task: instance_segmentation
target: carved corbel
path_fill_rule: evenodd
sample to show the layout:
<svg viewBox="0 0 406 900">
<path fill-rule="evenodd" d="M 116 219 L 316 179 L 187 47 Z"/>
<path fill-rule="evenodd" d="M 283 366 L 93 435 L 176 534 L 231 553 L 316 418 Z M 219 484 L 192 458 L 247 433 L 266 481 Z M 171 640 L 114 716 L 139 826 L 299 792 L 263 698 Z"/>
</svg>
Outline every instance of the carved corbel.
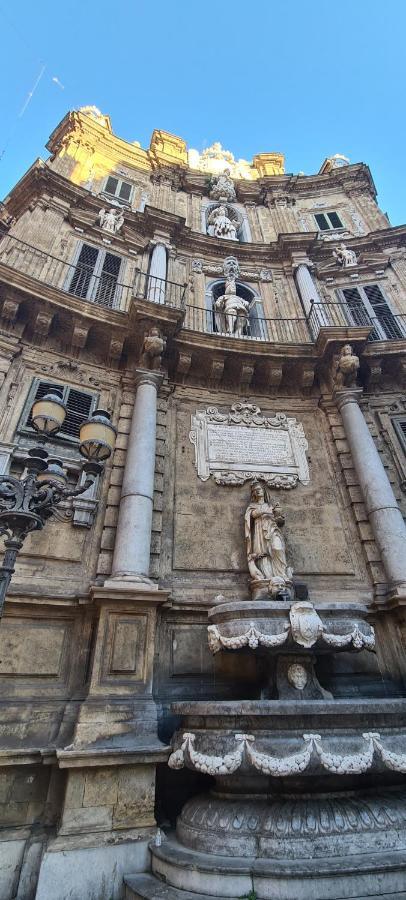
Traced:
<svg viewBox="0 0 406 900">
<path fill-rule="evenodd" d="M 402 387 L 406 385 L 406 359 L 400 358 L 397 365 L 397 376 Z"/>
<path fill-rule="evenodd" d="M 72 346 L 79 349 L 83 349 L 85 347 L 90 327 L 89 325 L 85 325 L 82 323 L 73 323 L 72 340 Z"/>
<path fill-rule="evenodd" d="M 240 376 L 239 380 L 241 385 L 249 386 L 251 383 L 253 377 L 255 366 L 254 364 L 246 363 L 242 363 L 241 367 Z"/>
<path fill-rule="evenodd" d="M 13 323 L 17 320 L 18 312 L 22 300 L 17 298 L 11 297 L 6 297 L 2 309 L 2 317 L 8 322 Z"/>
<path fill-rule="evenodd" d="M 223 375 L 224 369 L 224 359 L 216 358 L 218 359 L 212 359 L 211 362 L 209 374 L 210 380 L 215 383 L 219 383 Z"/>
<path fill-rule="evenodd" d="M 310 389 L 313 385 L 315 373 L 315 366 L 314 362 L 309 361 L 302 363 L 300 374 L 300 381 L 302 389 Z"/>
<path fill-rule="evenodd" d="M 273 388 L 279 388 L 282 381 L 283 373 L 283 367 L 282 362 L 273 362 L 268 364 L 267 371 L 267 378 L 269 386 Z"/>
<path fill-rule="evenodd" d="M 33 323 L 33 330 L 36 335 L 41 336 L 48 336 L 50 329 L 54 316 L 54 312 L 41 310 L 37 312 L 35 319 Z"/>
<path fill-rule="evenodd" d="M 109 352 L 109 359 L 111 363 L 118 363 L 120 360 L 123 348 L 124 342 L 124 338 L 113 337 L 110 339 Z"/>
<path fill-rule="evenodd" d="M 368 360 L 369 372 L 369 385 L 376 385 L 380 383 L 382 376 L 382 370 L 383 360 L 378 358 L 379 359 Z"/>
<path fill-rule="evenodd" d="M 192 355 L 182 351 L 179 354 L 177 365 L 177 374 L 184 375 L 182 376 L 187 376 L 191 367 L 192 359 Z"/>
</svg>

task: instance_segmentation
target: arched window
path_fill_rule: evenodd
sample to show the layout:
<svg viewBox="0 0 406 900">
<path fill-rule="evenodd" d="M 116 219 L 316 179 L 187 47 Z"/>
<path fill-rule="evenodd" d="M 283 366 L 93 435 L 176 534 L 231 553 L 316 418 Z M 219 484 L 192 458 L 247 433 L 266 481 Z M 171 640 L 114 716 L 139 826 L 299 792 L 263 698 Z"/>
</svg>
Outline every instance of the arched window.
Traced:
<svg viewBox="0 0 406 900">
<path fill-rule="evenodd" d="M 239 333 L 235 333 L 235 317 L 231 317 L 231 324 L 216 306 L 216 301 L 224 295 L 226 283 L 224 279 L 211 282 L 207 285 L 205 297 L 206 303 L 206 331 L 235 337 L 262 340 L 268 340 L 268 331 L 261 298 L 253 289 L 236 280 L 236 293 L 247 305 L 247 316 L 242 318 L 237 329 Z"/>
</svg>

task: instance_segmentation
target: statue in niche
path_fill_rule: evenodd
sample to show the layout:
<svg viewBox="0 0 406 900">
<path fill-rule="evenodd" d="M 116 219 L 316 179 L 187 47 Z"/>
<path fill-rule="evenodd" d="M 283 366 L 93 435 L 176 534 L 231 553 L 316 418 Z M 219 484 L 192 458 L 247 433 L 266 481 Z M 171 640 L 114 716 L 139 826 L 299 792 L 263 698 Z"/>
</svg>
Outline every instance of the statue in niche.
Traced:
<svg viewBox="0 0 406 900">
<path fill-rule="evenodd" d="M 233 275 L 227 275 L 224 294 L 218 297 L 214 304 L 216 321 L 216 325 L 219 332 L 228 334 L 237 337 L 242 337 L 247 329 L 248 320 L 249 302 L 236 294 L 236 282 Z"/>
<path fill-rule="evenodd" d="M 230 169 L 226 168 L 223 173 L 217 176 L 213 176 L 210 183 L 210 191 L 209 196 L 213 199 L 220 201 L 232 202 L 236 200 L 236 195 L 233 182 L 230 176 Z"/>
<path fill-rule="evenodd" d="M 333 255 L 341 267 L 344 268 L 352 267 L 357 265 L 357 257 L 355 251 L 352 250 L 346 247 L 345 243 L 341 243 L 338 248 L 333 250 Z"/>
<path fill-rule="evenodd" d="M 251 485 L 251 501 L 248 506 L 245 515 L 245 532 L 248 566 L 254 589 L 253 593 L 259 594 L 257 589 L 266 588 L 268 595 L 275 596 L 288 590 L 292 583 L 292 570 L 287 565 L 284 539 L 282 535 L 281 528 L 285 521 L 279 502 L 272 504 L 263 485 L 257 481 L 253 481 Z"/>
<path fill-rule="evenodd" d="M 342 390 L 346 388 L 352 388 L 356 387 L 356 379 L 360 364 L 359 357 L 353 353 L 352 345 L 346 343 L 341 349 L 340 353 L 336 358 L 333 367 L 333 386 L 335 390 Z"/>
<path fill-rule="evenodd" d="M 120 209 L 107 209 L 102 208 L 98 214 L 100 225 L 102 229 L 113 234 L 118 232 L 121 228 L 124 222 L 124 217 Z"/>
<path fill-rule="evenodd" d="M 139 363 L 141 368 L 153 370 L 160 370 L 162 359 L 162 355 L 165 349 L 166 343 L 166 339 L 162 337 L 158 327 L 153 327 L 145 335 Z"/>
<path fill-rule="evenodd" d="M 208 232 L 211 236 L 215 236 L 219 238 L 230 240 L 238 240 L 237 234 L 238 222 L 231 220 L 228 214 L 228 207 L 221 205 L 214 208 L 210 213 L 207 220 Z"/>
<path fill-rule="evenodd" d="M 308 682 L 308 674 L 305 668 L 301 664 L 295 663 L 290 665 L 287 671 L 287 677 L 288 681 L 296 690 L 303 691 L 306 686 Z"/>
</svg>

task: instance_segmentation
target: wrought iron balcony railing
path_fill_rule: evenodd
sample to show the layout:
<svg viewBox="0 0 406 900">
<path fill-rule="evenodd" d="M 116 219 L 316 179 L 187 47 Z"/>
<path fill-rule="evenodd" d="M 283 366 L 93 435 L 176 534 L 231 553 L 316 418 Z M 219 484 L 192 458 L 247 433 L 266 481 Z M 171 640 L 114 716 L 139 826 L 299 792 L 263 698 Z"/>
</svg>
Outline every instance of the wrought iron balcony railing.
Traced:
<svg viewBox="0 0 406 900">
<path fill-rule="evenodd" d="M 88 260 L 79 258 L 75 265 L 59 258 L 10 235 L 5 235 L 0 244 L 0 263 L 9 267 L 35 280 L 65 293 L 110 309 L 123 310 L 127 307 L 133 291 L 132 286 L 119 280 L 119 267 L 114 265 L 114 261 L 120 258 L 103 250 L 95 248 L 95 260 Z M 103 265 L 97 270 L 98 256 L 103 252 Z"/>
<path fill-rule="evenodd" d="M 216 315 L 214 311 L 187 305 L 183 327 L 192 331 L 206 333 L 228 338 L 236 338 L 242 340 L 268 341 L 273 343 L 292 344 L 312 343 L 312 337 L 305 317 L 289 318 L 278 318 L 270 319 L 251 315 L 242 325 L 238 320 L 238 316 L 228 315 L 228 331 L 222 328 L 221 318 Z"/>
<path fill-rule="evenodd" d="M 124 269 L 125 259 L 102 248 L 84 244 L 76 263 L 70 263 L 39 248 L 31 245 L 13 236 L 6 234 L 0 242 L 0 263 L 34 280 L 70 295 L 106 308 L 124 311 L 128 308 L 131 298 L 134 294 L 151 302 L 184 309 L 186 285 L 168 281 L 136 271 L 135 284 L 127 283 L 119 277 Z"/>
<path fill-rule="evenodd" d="M 186 300 L 186 283 L 182 284 L 164 279 L 158 277 L 144 272 L 138 271 L 136 275 L 134 294 L 139 299 L 143 299 L 158 304 L 163 304 L 180 309 L 184 309 Z"/>
<path fill-rule="evenodd" d="M 313 302 L 307 319 L 312 337 L 315 341 L 322 327 L 370 327 L 371 331 L 368 338 L 368 342 L 406 340 L 406 314 L 394 314 L 386 304 L 373 312 L 377 313 L 372 317 L 362 303 L 355 303 L 350 305 L 346 303 L 319 303 Z"/>
</svg>

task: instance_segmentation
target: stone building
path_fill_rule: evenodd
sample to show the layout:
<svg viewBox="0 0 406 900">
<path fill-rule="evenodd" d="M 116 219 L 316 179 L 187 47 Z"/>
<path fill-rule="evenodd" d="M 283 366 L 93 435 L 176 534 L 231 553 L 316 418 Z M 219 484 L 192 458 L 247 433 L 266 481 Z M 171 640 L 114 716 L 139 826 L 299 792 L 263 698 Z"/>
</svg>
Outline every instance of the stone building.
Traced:
<svg viewBox="0 0 406 900">
<path fill-rule="evenodd" d="M 185 900 L 219 897 L 323 898 L 405 896 L 406 872 L 405 798 L 406 748 L 405 662 L 406 538 L 402 515 L 406 510 L 406 227 L 392 227 L 376 202 L 376 190 L 368 167 L 335 154 L 313 175 L 285 174 L 282 153 L 260 153 L 247 163 L 216 144 L 199 154 L 177 137 L 156 129 L 147 150 L 114 136 L 109 117 L 88 106 L 67 114 L 48 140 L 49 159 L 36 161 L 11 191 L 0 210 L 0 461 L 2 473 L 22 474 L 26 449 L 36 444 L 30 413 L 33 400 L 59 388 L 67 409 L 66 421 L 47 449 L 62 459 L 72 486 L 82 478 L 78 449 L 80 425 L 96 406 L 108 410 L 118 431 L 114 455 L 89 491 L 61 505 L 41 532 L 29 534 L 19 555 L 0 626 L 0 734 L 0 900 L 117 900 L 122 897 Z M 255 550 L 256 526 L 266 508 L 265 551 Z M 183 808 L 175 839 L 170 832 Z M 274 651 L 289 638 L 289 652 Z"/>
</svg>

